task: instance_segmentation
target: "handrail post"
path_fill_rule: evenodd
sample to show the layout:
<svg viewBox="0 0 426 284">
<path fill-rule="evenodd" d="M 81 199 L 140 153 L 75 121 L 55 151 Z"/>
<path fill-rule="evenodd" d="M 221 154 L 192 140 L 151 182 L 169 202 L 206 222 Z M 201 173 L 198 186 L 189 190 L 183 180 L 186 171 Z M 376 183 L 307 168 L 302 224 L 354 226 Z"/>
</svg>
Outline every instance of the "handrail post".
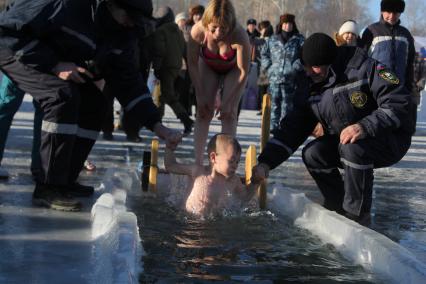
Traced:
<svg viewBox="0 0 426 284">
<path fill-rule="evenodd" d="M 260 151 L 261 153 L 269 140 L 270 132 L 271 106 L 271 97 L 268 93 L 263 96 L 262 108 L 262 112 L 261 133 L 261 147 Z M 259 201 L 259 206 L 261 210 L 266 209 L 267 189 L 267 181 L 265 180 L 259 187 L 258 191 Z"/>
</svg>

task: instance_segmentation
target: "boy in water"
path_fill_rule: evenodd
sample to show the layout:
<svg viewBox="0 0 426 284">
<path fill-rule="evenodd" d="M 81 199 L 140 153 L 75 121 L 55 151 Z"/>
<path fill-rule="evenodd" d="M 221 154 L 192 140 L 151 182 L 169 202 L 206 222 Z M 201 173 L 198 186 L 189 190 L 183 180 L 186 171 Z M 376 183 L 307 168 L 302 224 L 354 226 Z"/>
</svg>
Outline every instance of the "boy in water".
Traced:
<svg viewBox="0 0 426 284">
<path fill-rule="evenodd" d="M 255 184 L 245 187 L 236 173 L 241 154 L 241 147 L 238 141 L 230 135 L 224 134 L 217 134 L 209 141 L 207 149 L 210 162 L 210 166 L 203 166 L 194 164 L 188 165 L 177 163 L 174 152 L 170 149 L 166 147 L 165 162 L 166 170 L 172 173 L 190 175 L 193 180 L 192 190 L 186 202 L 186 210 L 191 213 L 204 216 L 220 212 L 224 209 L 229 209 L 237 204 L 240 206 L 244 203 L 249 201 L 254 195 L 256 186 Z"/>
</svg>

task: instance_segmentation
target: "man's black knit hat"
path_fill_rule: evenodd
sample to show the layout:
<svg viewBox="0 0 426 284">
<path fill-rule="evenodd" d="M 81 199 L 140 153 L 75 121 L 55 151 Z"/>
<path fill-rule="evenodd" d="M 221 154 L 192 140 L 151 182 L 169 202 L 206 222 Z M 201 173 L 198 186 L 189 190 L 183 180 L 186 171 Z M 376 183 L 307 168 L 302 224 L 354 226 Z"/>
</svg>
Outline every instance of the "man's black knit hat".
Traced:
<svg viewBox="0 0 426 284">
<path fill-rule="evenodd" d="M 308 37 L 303 45 L 302 50 L 302 60 L 304 65 L 310 66 L 314 66 L 331 65 L 336 57 L 337 55 L 337 47 L 333 39 L 329 36 L 323 33 L 315 33 Z"/>
<path fill-rule="evenodd" d="M 405 2 L 402 0 L 382 0 L 381 3 L 381 11 L 384 12 L 384 11 L 388 12 L 403 13 L 405 9 Z"/>
</svg>

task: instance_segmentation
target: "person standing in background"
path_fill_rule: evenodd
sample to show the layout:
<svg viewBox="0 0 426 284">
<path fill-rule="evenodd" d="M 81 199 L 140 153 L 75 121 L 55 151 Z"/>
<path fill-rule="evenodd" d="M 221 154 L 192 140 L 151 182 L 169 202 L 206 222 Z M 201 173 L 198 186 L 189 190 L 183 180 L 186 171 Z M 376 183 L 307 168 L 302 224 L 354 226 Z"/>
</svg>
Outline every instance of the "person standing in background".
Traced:
<svg viewBox="0 0 426 284">
<path fill-rule="evenodd" d="M 261 68 L 267 71 L 270 86 L 269 88 L 272 98 L 271 121 L 271 132 L 275 131 L 279 126 L 280 121 L 287 113 L 293 109 L 293 104 L 295 88 L 295 77 L 298 71 L 304 70 L 300 60 L 300 50 L 304 41 L 304 37 L 299 32 L 295 20 L 295 16 L 291 14 L 285 14 L 280 16 L 280 20 L 276 34 L 267 40 L 261 51 Z"/>
<path fill-rule="evenodd" d="M 380 21 L 368 26 L 362 35 L 362 45 L 368 52 L 369 56 L 385 65 L 392 70 L 409 90 L 413 92 L 413 85 L 414 59 L 415 53 L 414 40 L 410 32 L 406 28 L 401 25 L 400 17 L 405 9 L 405 2 L 402 0 L 381 0 L 381 14 Z"/>
<path fill-rule="evenodd" d="M 254 44 L 254 40 L 260 36 L 260 34 L 258 30 L 257 29 L 257 21 L 254 19 L 248 19 L 247 22 L 247 28 L 246 30 L 250 40 L 251 45 L 252 44 Z"/>
<path fill-rule="evenodd" d="M 356 21 L 352 20 L 346 20 L 339 29 L 339 31 L 334 35 L 337 46 L 347 45 L 348 46 L 358 46 L 360 45 L 360 41 L 358 27 Z"/>
<path fill-rule="evenodd" d="M 261 51 L 267 40 L 274 34 L 273 27 L 269 21 L 265 20 L 260 22 L 258 26 L 260 33 L 260 37 L 256 41 L 256 55 L 258 56 L 257 61 L 260 63 L 261 61 Z M 262 115 L 262 100 L 263 96 L 269 92 L 269 81 L 266 70 L 262 68 L 261 63 L 259 67 L 258 86 L 258 96 L 257 105 L 259 110 L 258 115 Z"/>
<path fill-rule="evenodd" d="M 170 7 L 165 6 L 159 8 L 154 15 L 158 22 L 157 30 L 153 33 L 152 65 L 155 76 L 159 79 L 160 83 L 161 94 L 159 98 L 154 98 L 160 111 L 161 118 L 163 117 L 165 104 L 169 105 L 177 117 L 184 124 L 184 136 L 188 135 L 192 132 L 193 121 L 180 103 L 175 87 L 175 82 L 182 66 L 182 62 L 185 49 L 185 43 L 183 35 L 178 26 L 174 21 L 175 19 L 173 11 Z"/>
</svg>

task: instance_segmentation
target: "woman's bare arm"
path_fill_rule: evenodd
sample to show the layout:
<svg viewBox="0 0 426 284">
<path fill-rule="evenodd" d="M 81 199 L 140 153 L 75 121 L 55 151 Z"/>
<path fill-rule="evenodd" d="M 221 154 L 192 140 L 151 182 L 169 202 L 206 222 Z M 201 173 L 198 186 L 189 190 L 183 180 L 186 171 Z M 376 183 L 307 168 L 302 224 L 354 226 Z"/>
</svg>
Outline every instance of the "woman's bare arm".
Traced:
<svg viewBox="0 0 426 284">
<path fill-rule="evenodd" d="M 198 61 L 199 59 L 199 52 L 201 47 L 201 43 L 204 37 L 204 33 L 203 28 L 200 21 L 192 27 L 188 43 L 187 53 L 188 69 L 191 79 L 193 85 L 194 85 L 196 96 L 199 96 L 201 92 L 201 83 L 199 73 Z"/>
<path fill-rule="evenodd" d="M 235 32 L 231 39 L 232 43 L 231 47 L 236 49 L 237 63 L 237 68 L 239 72 L 237 82 L 232 86 L 230 90 L 225 92 L 222 103 L 223 106 L 228 106 L 232 109 L 233 105 L 237 100 L 236 96 L 239 96 L 245 87 L 246 81 L 248 75 L 250 63 L 250 54 L 251 48 L 249 40 L 246 32 L 240 25 Z"/>
</svg>

